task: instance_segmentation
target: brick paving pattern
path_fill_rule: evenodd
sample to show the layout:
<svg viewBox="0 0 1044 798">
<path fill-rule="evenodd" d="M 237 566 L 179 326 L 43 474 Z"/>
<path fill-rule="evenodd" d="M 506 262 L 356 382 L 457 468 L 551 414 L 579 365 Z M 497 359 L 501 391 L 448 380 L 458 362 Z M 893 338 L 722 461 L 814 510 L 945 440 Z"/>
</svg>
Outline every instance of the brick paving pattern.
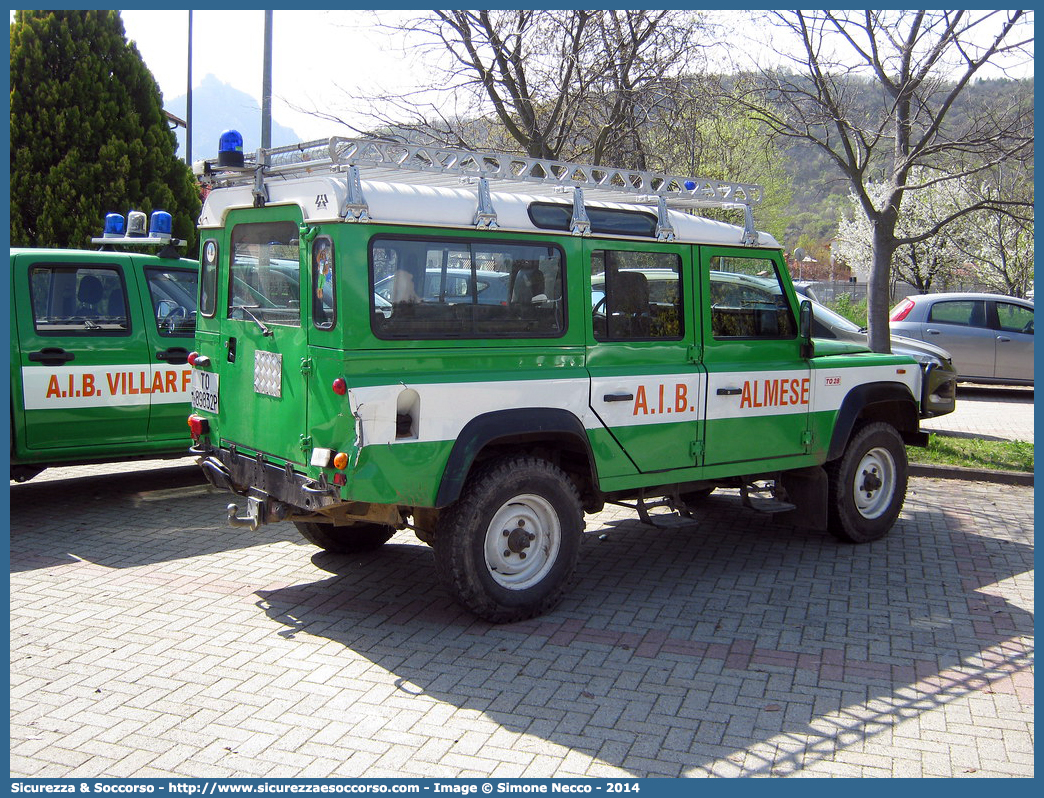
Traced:
<svg viewBox="0 0 1044 798">
<path fill-rule="evenodd" d="M 1034 439 L 1034 392 L 1032 387 L 960 385 L 958 389 L 956 409 L 953 413 L 933 419 L 922 421 L 922 428 L 930 432 L 961 437 L 973 437 L 997 440 L 1020 440 L 1032 443 Z"/>
<path fill-rule="evenodd" d="M 576 584 L 557 611 L 531 622 L 497 627 L 476 620 L 453 604 L 436 580 L 430 549 L 404 531 L 378 552 L 354 557 L 327 555 L 304 543 L 290 524 L 270 525 L 254 533 L 225 526 L 227 496 L 202 487 L 195 467 L 148 465 L 55 470 L 11 490 L 11 775 L 18 777 L 691 777 L 695 776 L 1033 777 L 1033 490 L 1029 488 L 914 478 L 901 520 L 888 538 L 867 546 L 840 545 L 826 535 L 784 526 L 741 506 L 734 492 L 715 493 L 693 520 L 663 519 L 664 529 L 643 527 L 631 509 L 612 507 L 589 519 Z"/>
</svg>

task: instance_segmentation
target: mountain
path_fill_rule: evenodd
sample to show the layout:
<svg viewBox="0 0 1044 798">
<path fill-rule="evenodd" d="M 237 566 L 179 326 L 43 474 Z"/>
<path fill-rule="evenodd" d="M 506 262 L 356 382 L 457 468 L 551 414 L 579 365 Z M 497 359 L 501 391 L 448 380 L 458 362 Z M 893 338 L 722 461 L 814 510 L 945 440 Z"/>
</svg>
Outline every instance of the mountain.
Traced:
<svg viewBox="0 0 1044 798">
<path fill-rule="evenodd" d="M 220 81 L 213 74 L 207 74 L 200 86 L 193 88 L 193 141 L 192 154 L 193 160 L 216 157 L 221 133 L 228 129 L 238 130 L 243 136 L 245 152 L 255 151 L 260 145 L 261 117 L 260 102 L 249 94 Z M 298 143 L 302 139 L 291 129 L 272 120 L 272 146 L 279 146 Z M 182 95 L 164 103 L 165 109 L 181 119 L 186 119 L 187 109 L 186 95 Z M 178 154 L 184 158 L 186 129 L 179 127 L 175 130 L 178 140 Z"/>
</svg>

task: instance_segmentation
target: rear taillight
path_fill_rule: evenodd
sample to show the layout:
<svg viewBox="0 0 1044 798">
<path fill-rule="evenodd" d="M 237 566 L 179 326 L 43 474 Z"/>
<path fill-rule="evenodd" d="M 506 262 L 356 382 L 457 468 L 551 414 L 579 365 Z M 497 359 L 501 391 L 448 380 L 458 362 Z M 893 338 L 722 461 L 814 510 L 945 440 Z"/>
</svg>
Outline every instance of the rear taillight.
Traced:
<svg viewBox="0 0 1044 798">
<path fill-rule="evenodd" d="M 908 299 L 906 299 L 894 308 L 889 318 L 890 321 L 896 322 L 904 320 L 914 307 L 915 303 Z"/>
<path fill-rule="evenodd" d="M 194 441 L 198 441 L 201 436 L 209 432 L 209 423 L 207 419 L 194 414 L 188 417 L 187 421 L 190 431 L 191 436 Z"/>
</svg>

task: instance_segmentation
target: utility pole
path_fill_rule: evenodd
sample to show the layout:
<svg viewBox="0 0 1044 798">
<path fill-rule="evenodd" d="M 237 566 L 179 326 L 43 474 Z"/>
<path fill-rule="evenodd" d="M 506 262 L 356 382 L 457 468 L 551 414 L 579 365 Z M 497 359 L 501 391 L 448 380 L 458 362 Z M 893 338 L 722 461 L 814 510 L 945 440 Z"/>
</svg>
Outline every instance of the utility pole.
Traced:
<svg viewBox="0 0 1044 798">
<path fill-rule="evenodd" d="M 193 132 L 192 115 L 192 66 L 193 62 L 192 53 L 193 25 L 193 13 L 191 9 L 188 12 L 188 39 L 187 62 L 187 91 L 186 95 L 187 99 L 186 122 L 186 147 L 185 152 L 186 161 L 191 168 L 192 162 L 192 136 Z"/>
<path fill-rule="evenodd" d="M 272 33 L 273 11 L 267 9 L 264 13 L 265 17 L 263 67 L 261 147 L 267 149 L 271 147 L 271 122 L 272 80 L 271 76 L 272 66 Z"/>
</svg>

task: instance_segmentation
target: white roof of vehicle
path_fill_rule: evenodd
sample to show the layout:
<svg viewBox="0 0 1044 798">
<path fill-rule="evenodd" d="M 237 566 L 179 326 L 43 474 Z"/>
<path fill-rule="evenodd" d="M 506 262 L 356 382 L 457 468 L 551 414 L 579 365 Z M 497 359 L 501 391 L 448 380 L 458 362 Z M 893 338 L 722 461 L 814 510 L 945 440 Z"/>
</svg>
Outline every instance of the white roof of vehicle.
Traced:
<svg viewBox="0 0 1044 798">
<path fill-rule="evenodd" d="M 477 203 L 475 190 L 367 181 L 361 183 L 370 222 L 474 229 Z M 266 205 L 298 205 L 306 222 L 310 224 L 344 222 L 338 211 L 345 201 L 347 194 L 346 181 L 332 176 L 273 182 L 268 183 L 269 200 Z M 667 213 L 678 242 L 739 246 L 743 242 L 744 227 L 669 209 Z M 532 203 L 555 202 L 548 197 L 491 191 L 491 199 L 497 215 L 497 229 L 504 231 L 564 232 L 537 227 L 529 217 L 529 208 Z M 212 191 L 205 202 L 200 218 L 200 227 L 215 227 L 223 225 L 228 210 L 254 207 L 252 188 L 245 186 L 235 186 Z M 647 212 L 655 218 L 657 209 L 646 205 L 600 202 L 588 202 L 585 206 Z M 770 234 L 759 232 L 758 246 L 779 247 L 778 242 Z"/>
<path fill-rule="evenodd" d="M 608 208 L 649 213 L 655 222 L 666 222 L 677 241 L 738 246 L 749 240 L 754 226 L 749 208 L 761 200 L 761 188 L 755 185 L 582 165 L 494 153 L 482 153 L 353 139 L 333 139 L 264 151 L 247 158 L 244 167 L 227 167 L 204 161 L 194 166 L 203 181 L 213 185 L 201 212 L 200 227 L 221 227 L 229 210 L 267 205 L 297 205 L 308 224 L 363 221 L 471 229 L 487 226 L 495 230 L 561 233 L 534 225 L 528 210 L 534 202 L 560 204 L 571 211 L 582 196 L 584 209 Z M 699 208 L 736 209 L 745 214 L 743 227 L 682 212 Z M 767 233 L 758 233 L 756 245 L 778 247 L 778 242 Z"/>
</svg>

